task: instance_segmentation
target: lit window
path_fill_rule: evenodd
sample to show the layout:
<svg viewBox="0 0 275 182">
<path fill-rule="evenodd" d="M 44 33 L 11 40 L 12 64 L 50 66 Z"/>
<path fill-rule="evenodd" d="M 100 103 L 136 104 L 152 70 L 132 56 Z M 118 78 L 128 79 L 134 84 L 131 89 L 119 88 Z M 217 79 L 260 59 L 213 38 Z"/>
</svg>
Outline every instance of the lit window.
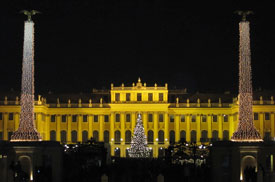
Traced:
<svg viewBox="0 0 275 182">
<path fill-rule="evenodd" d="M 207 116 L 206 115 L 202 115 L 201 117 L 201 121 L 204 122 L 208 121 L 207 120 Z"/>
<path fill-rule="evenodd" d="M 185 115 L 181 115 L 181 122 L 185 122 Z"/>
<path fill-rule="evenodd" d="M 224 121 L 224 122 L 228 122 L 228 115 L 223 115 Z"/>
<path fill-rule="evenodd" d="M 169 118 L 170 118 L 170 122 L 174 122 L 174 115 L 170 115 Z"/>
<path fill-rule="evenodd" d="M 194 122 L 196 122 L 196 115 L 192 115 L 191 117 L 191 121 Z"/>
</svg>

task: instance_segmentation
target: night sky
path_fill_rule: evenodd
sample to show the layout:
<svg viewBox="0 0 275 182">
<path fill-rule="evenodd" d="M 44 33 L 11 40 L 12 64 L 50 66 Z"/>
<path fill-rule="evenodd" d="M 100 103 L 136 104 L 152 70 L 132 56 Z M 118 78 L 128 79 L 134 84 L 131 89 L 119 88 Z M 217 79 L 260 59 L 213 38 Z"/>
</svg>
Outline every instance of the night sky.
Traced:
<svg viewBox="0 0 275 182">
<path fill-rule="evenodd" d="M 238 22 L 242 19 L 233 11 L 250 9 L 254 11 L 254 15 L 247 17 L 251 24 L 251 37 L 253 84 L 254 91 L 260 88 L 267 90 L 275 89 L 275 16 L 274 12 L 275 3 L 238 3 L 234 1 L 220 4 L 202 3 L 198 1 L 189 2 L 181 1 L 149 0 L 85 0 L 81 1 L 71 0 L 49 0 L 45 1 L 29 0 L 3 0 L 0 6 L 0 60 L 1 64 L 0 79 L 0 92 L 15 91 L 20 91 L 23 44 L 23 32 L 25 15 L 18 13 L 23 9 L 36 9 L 43 13 L 33 17 L 35 24 L 35 75 L 36 93 L 46 93 L 50 91 L 54 93 L 70 93 L 91 92 L 93 88 L 98 89 L 109 89 L 112 82 L 117 86 L 123 83 L 130 86 L 133 82 L 137 82 L 138 77 L 149 86 L 153 86 L 155 82 L 161 85 L 168 83 L 169 89 L 181 89 L 186 88 L 191 92 L 222 92 L 227 91 L 236 92 L 238 88 Z"/>
</svg>

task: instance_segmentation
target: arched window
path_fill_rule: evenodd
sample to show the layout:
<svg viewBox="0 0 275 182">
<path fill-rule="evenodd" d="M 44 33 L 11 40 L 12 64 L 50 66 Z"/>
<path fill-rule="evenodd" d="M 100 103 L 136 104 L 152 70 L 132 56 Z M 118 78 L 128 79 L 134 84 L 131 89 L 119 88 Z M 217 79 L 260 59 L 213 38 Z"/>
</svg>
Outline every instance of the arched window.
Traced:
<svg viewBox="0 0 275 182">
<path fill-rule="evenodd" d="M 196 142 L 196 132 L 197 131 L 193 130 L 191 132 L 191 142 Z"/>
<path fill-rule="evenodd" d="M 56 141 L 56 131 L 52 130 L 50 132 L 50 140 L 52 141 Z"/>
<path fill-rule="evenodd" d="M 71 139 L 72 143 L 76 143 L 77 141 L 77 131 L 73 130 L 72 132 L 71 130 Z"/>
<path fill-rule="evenodd" d="M 163 130 L 160 130 L 158 133 L 158 143 L 164 143 L 164 134 Z"/>
<path fill-rule="evenodd" d="M 99 141 L 99 135 L 97 130 L 94 130 L 93 133 L 93 138 L 95 141 Z"/>
<path fill-rule="evenodd" d="M 66 143 L 67 141 L 67 132 L 64 130 L 62 130 L 61 133 L 61 143 Z"/>
<path fill-rule="evenodd" d="M 223 133 L 223 140 L 227 140 L 225 141 L 229 140 L 229 131 L 228 130 L 224 130 Z"/>
<path fill-rule="evenodd" d="M 181 130 L 180 133 L 180 138 L 181 142 L 187 141 L 186 140 L 186 134 L 185 130 Z"/>
<path fill-rule="evenodd" d="M 119 130 L 116 130 L 115 133 L 115 143 L 119 144 L 120 143 L 121 135 Z"/>
<path fill-rule="evenodd" d="M 115 157 L 120 157 L 120 148 L 116 148 L 114 149 L 115 151 Z"/>
<path fill-rule="evenodd" d="M 175 142 L 175 133 L 172 129 L 169 133 L 169 137 L 170 141 L 169 139 L 170 144 L 176 143 Z"/>
<path fill-rule="evenodd" d="M 131 131 L 129 130 L 128 129 L 125 133 L 125 143 L 127 144 L 131 143 Z"/>
<path fill-rule="evenodd" d="M 104 142 L 107 143 L 109 142 L 109 131 L 105 130 L 104 133 Z"/>
<path fill-rule="evenodd" d="M 219 137 L 218 139 L 218 131 L 217 130 L 213 130 L 212 133 L 212 141 L 218 141 Z"/>
<path fill-rule="evenodd" d="M 201 142 L 207 142 L 208 140 L 208 131 L 206 130 L 202 130 L 201 133 Z"/>
<path fill-rule="evenodd" d="M 151 144 L 154 142 L 154 132 L 151 130 L 149 130 L 148 133 L 148 143 Z"/>
<path fill-rule="evenodd" d="M 84 130 L 83 132 L 82 130 L 82 142 L 84 143 L 88 141 L 88 131 Z"/>
</svg>

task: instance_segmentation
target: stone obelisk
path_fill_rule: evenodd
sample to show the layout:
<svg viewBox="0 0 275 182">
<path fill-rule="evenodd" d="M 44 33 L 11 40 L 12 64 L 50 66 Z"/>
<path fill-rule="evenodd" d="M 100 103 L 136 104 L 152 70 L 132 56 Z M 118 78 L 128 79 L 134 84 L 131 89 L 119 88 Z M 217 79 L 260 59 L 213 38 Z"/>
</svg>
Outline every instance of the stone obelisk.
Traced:
<svg viewBox="0 0 275 182">
<path fill-rule="evenodd" d="M 21 92 L 21 96 L 20 100 L 21 108 L 20 121 L 18 130 L 14 132 L 11 137 L 11 141 L 41 141 L 42 139 L 36 128 L 34 120 L 34 23 L 30 17 L 36 13 L 31 14 L 34 11 L 23 13 L 28 15 L 28 19 L 24 25 L 24 37 L 23 54 L 22 73 Z"/>
<path fill-rule="evenodd" d="M 253 113 L 252 109 L 253 103 L 252 89 L 251 62 L 250 39 L 250 30 L 249 21 L 246 20 L 246 15 L 251 14 L 250 10 L 245 12 L 238 12 L 238 14 L 243 16 L 242 20 L 239 24 L 240 41 L 239 44 L 239 121 L 237 130 L 233 134 L 231 140 L 237 142 L 255 142 L 262 141 L 261 137 L 259 133 L 256 129 L 253 122 Z"/>
</svg>

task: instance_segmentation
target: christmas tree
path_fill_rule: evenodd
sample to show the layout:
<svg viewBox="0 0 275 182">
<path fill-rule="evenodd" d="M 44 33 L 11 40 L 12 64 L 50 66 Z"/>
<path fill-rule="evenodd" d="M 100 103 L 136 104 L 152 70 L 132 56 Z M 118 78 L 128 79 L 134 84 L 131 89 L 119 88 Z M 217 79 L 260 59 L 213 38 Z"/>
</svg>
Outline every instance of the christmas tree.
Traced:
<svg viewBox="0 0 275 182">
<path fill-rule="evenodd" d="M 138 116 L 136 126 L 134 130 L 134 134 L 131 141 L 131 145 L 129 151 L 129 156 L 133 158 L 146 158 L 150 156 L 150 151 L 147 145 L 147 140 L 144 131 L 143 123 L 142 122 L 141 116 L 139 113 Z"/>
</svg>

